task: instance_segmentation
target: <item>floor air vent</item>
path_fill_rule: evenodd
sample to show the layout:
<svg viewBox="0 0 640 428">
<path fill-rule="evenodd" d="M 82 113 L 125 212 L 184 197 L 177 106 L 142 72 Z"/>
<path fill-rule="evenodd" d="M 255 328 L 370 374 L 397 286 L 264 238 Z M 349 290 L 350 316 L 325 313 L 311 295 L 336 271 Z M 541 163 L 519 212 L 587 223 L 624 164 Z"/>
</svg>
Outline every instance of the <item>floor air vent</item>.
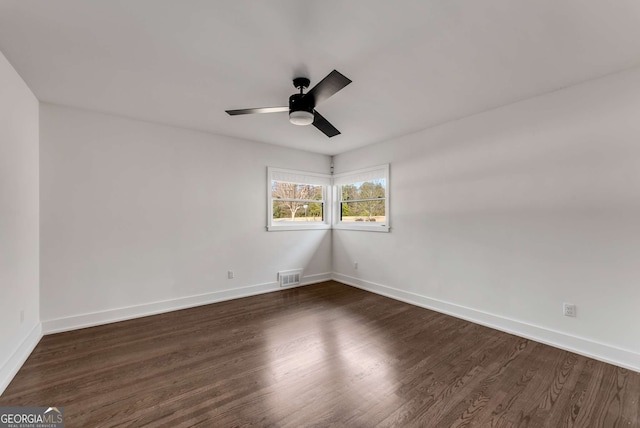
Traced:
<svg viewBox="0 0 640 428">
<path fill-rule="evenodd" d="M 299 285 L 301 283 L 302 273 L 302 269 L 293 270 L 283 271 L 278 272 L 278 278 L 280 287 L 287 287 L 295 285 Z"/>
</svg>

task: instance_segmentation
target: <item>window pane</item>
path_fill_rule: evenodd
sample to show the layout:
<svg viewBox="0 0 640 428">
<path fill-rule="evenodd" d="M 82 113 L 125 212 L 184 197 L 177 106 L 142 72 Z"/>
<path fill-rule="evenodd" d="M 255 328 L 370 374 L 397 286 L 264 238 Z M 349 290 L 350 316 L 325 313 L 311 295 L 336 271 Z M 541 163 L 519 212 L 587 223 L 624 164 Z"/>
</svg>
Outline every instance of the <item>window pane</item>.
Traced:
<svg viewBox="0 0 640 428">
<path fill-rule="evenodd" d="M 385 199 L 377 200 L 353 202 L 341 202 L 341 221 L 346 222 L 375 222 L 384 224 L 386 222 L 385 211 Z"/>
<path fill-rule="evenodd" d="M 382 179 L 347 184 L 342 186 L 342 199 L 345 200 L 364 199 L 377 198 L 386 198 L 386 181 L 383 177 Z"/>
<path fill-rule="evenodd" d="M 292 199 L 323 200 L 323 185 L 314 185 L 272 181 L 272 195 L 273 199 Z"/>
<path fill-rule="evenodd" d="M 273 200 L 273 221 L 276 222 L 286 221 L 305 222 L 323 222 L 323 203 L 319 202 L 313 202 L 309 203 L 302 201 L 283 201 Z"/>
</svg>

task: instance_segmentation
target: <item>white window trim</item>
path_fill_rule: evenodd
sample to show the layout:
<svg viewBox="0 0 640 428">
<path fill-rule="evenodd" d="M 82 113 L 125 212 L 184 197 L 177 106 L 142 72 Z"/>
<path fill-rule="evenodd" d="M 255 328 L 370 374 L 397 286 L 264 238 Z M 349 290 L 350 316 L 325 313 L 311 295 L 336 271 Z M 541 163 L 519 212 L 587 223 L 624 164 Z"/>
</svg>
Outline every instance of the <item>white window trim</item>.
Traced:
<svg viewBox="0 0 640 428">
<path fill-rule="evenodd" d="M 354 230 L 363 231 L 386 232 L 390 232 L 390 192 L 389 169 L 389 164 L 386 164 L 377 166 L 333 175 L 332 186 L 332 201 L 336 201 L 333 205 L 333 219 L 332 228 L 339 230 Z M 377 224 L 354 222 L 344 222 L 340 221 L 341 199 L 341 188 L 342 184 L 351 182 L 360 181 L 358 176 L 366 176 L 373 172 L 380 172 L 381 176 L 385 178 L 386 187 L 385 192 L 385 217 L 386 221 L 383 225 Z"/>
<path fill-rule="evenodd" d="M 316 230 L 325 230 L 331 228 L 332 205 L 331 202 L 331 175 L 271 167 L 267 167 L 267 198 L 268 202 L 267 223 L 266 231 L 277 231 Z M 306 222 L 289 222 L 285 221 L 279 222 L 273 222 L 273 201 L 271 184 L 274 176 L 282 179 L 276 181 L 285 181 L 281 177 L 286 177 L 293 182 L 308 184 L 323 185 L 323 210 L 324 218 L 322 222 L 304 223 Z"/>
</svg>

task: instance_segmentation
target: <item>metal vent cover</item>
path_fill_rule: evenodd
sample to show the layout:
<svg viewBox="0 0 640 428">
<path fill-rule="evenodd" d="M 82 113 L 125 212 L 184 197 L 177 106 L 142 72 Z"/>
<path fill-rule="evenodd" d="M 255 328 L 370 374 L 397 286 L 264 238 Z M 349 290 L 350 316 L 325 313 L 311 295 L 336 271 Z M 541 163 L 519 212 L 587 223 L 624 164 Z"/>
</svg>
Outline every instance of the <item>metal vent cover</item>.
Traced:
<svg viewBox="0 0 640 428">
<path fill-rule="evenodd" d="M 297 285 L 299 285 L 301 282 L 303 270 L 301 269 L 297 269 L 293 270 L 282 271 L 278 272 L 278 280 L 281 287 L 287 287 Z"/>
</svg>

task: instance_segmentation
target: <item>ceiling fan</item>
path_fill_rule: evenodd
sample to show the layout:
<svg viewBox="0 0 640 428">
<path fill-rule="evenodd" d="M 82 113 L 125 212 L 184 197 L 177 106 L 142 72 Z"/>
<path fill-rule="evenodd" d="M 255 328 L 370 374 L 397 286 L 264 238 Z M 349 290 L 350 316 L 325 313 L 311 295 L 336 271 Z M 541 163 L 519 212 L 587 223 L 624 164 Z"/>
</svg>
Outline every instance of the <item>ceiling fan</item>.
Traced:
<svg viewBox="0 0 640 428">
<path fill-rule="evenodd" d="M 300 92 L 289 96 L 289 106 L 256 108 L 232 110 L 225 110 L 230 116 L 247 114 L 268 113 L 284 112 L 289 111 L 289 121 L 293 124 L 303 126 L 312 124 L 329 138 L 333 137 L 341 133 L 318 112 L 315 109 L 316 105 L 332 96 L 352 82 L 338 71 L 334 70 L 305 94 L 302 90 L 307 89 L 311 81 L 307 78 L 299 77 L 293 79 L 293 84 Z"/>
</svg>

